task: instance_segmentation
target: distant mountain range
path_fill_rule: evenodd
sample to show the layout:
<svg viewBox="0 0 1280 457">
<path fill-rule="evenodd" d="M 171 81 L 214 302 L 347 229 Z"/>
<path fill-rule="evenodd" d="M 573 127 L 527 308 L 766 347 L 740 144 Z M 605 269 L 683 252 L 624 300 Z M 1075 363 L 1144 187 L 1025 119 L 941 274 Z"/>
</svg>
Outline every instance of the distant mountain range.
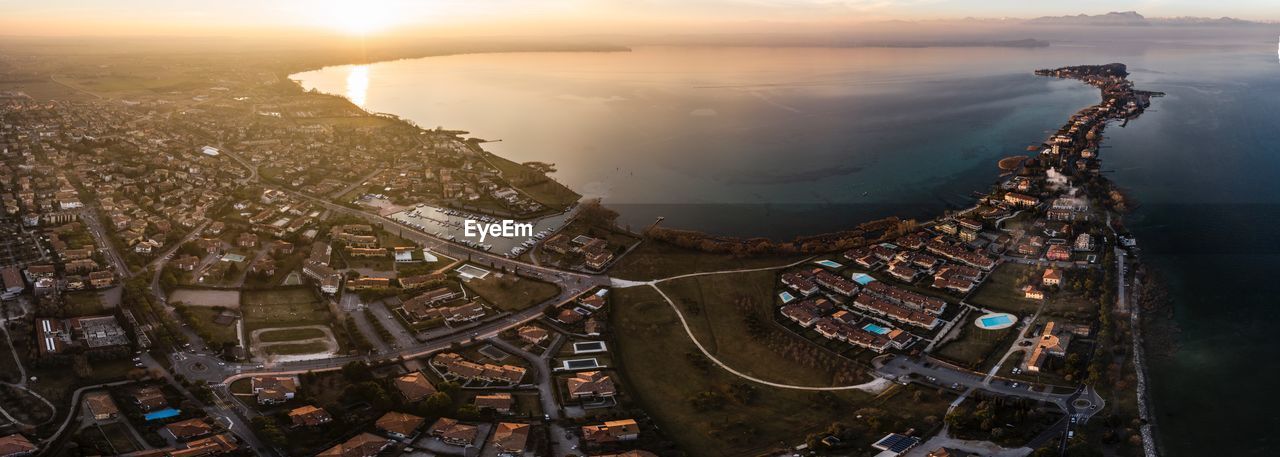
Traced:
<svg viewBox="0 0 1280 457">
<path fill-rule="evenodd" d="M 1134 11 L 1126 11 L 1124 12 L 1112 12 L 1098 15 L 1048 16 L 1027 20 L 1026 22 L 1032 24 L 1052 25 L 1101 26 L 1142 26 L 1165 25 L 1212 26 L 1235 26 L 1266 25 L 1265 23 L 1251 21 L 1228 17 L 1213 18 L 1203 17 L 1148 18 Z"/>
</svg>

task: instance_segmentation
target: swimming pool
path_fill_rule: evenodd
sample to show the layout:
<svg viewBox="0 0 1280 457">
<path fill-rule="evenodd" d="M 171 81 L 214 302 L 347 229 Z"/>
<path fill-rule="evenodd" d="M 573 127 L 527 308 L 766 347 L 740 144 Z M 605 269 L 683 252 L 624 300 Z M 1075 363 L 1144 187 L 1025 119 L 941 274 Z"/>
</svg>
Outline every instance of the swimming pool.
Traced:
<svg viewBox="0 0 1280 457">
<path fill-rule="evenodd" d="M 852 280 L 856 282 L 861 285 L 866 285 L 870 283 L 875 281 L 875 278 L 871 276 L 864 273 L 856 273 L 852 275 Z"/>
<path fill-rule="evenodd" d="M 829 260 L 823 259 L 825 260 L 821 260 L 815 261 L 815 263 L 825 267 L 836 269 L 844 267 L 839 263 Z"/>
<path fill-rule="evenodd" d="M 781 300 L 784 304 L 794 300 L 794 296 L 788 292 L 783 291 L 785 292 L 780 293 L 779 296 Z"/>
<path fill-rule="evenodd" d="M 889 333 L 891 330 L 888 328 L 884 327 L 874 324 L 867 324 L 861 328 L 866 331 L 877 334 L 882 335 Z"/>
<path fill-rule="evenodd" d="M 995 330 L 1008 328 L 1018 321 L 1014 315 L 1006 313 L 989 313 L 976 318 L 975 325 L 982 329 L 991 330 Z"/>
<path fill-rule="evenodd" d="M 155 420 L 164 419 L 178 416 L 181 412 L 180 410 L 172 408 L 168 408 L 156 411 L 148 413 L 144 415 L 144 419 L 148 421 Z"/>
</svg>

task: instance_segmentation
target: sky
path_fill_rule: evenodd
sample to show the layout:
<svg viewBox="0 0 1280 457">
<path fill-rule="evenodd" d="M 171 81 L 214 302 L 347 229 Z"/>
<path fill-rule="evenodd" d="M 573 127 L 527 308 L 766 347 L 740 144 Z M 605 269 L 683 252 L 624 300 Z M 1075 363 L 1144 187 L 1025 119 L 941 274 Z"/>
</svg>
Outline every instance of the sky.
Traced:
<svg viewBox="0 0 1280 457">
<path fill-rule="evenodd" d="M 317 32 L 363 36 L 428 30 L 489 35 L 534 30 L 570 33 L 637 32 L 694 32 L 704 25 L 734 25 L 745 30 L 758 23 L 810 23 L 1012 17 L 1017 18 L 1133 10 L 1150 17 L 1194 16 L 1229 17 L 1257 20 L 1280 20 L 1280 9 L 1274 0 L 897 0 L 232 0 L 210 1 L 171 0 L 0 0 L 0 35 L 202 35 L 243 32 Z"/>
</svg>

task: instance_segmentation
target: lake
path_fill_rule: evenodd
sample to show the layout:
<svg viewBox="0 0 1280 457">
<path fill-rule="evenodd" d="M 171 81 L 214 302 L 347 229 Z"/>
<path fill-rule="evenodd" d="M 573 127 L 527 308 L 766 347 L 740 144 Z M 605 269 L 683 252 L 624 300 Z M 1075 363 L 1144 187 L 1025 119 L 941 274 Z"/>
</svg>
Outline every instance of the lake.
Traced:
<svg viewBox="0 0 1280 457">
<path fill-rule="evenodd" d="M 425 127 L 459 128 L 498 142 L 485 147 L 514 160 L 555 162 L 559 170 L 552 176 L 588 197 L 601 197 L 637 229 L 664 215 L 668 225 L 727 234 L 784 237 L 835 230 L 884 215 L 925 217 L 971 204 L 970 193 L 987 188 L 997 177 L 996 161 L 1040 141 L 1078 109 L 1097 102 L 1097 91 L 1079 83 L 1032 76 L 1034 68 L 1123 61 L 1139 88 L 1166 92 L 1145 115 L 1123 128 L 1111 126 L 1102 156 L 1108 175 L 1142 205 L 1125 220 L 1138 237 L 1143 256 L 1169 283 L 1175 304 L 1176 351 L 1153 359 L 1149 372 L 1164 455 L 1273 455 L 1280 418 L 1270 389 L 1280 375 L 1280 339 L 1270 337 L 1280 320 L 1280 283 L 1268 277 L 1280 266 L 1280 231 L 1271 224 L 1280 219 L 1280 166 L 1280 72 L 1274 34 L 1267 38 L 1198 42 L 1055 43 L 1047 48 L 812 49 L 808 48 L 639 48 L 632 52 L 465 55 L 329 68 L 293 75 L 304 87 L 346 96 L 370 111 L 398 114 Z"/>
</svg>

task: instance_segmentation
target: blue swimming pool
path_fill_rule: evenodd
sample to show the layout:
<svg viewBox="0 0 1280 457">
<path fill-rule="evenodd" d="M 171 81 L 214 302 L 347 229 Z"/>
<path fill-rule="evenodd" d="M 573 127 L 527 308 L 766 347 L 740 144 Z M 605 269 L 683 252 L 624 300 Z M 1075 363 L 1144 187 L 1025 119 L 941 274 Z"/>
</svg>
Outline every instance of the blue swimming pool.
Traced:
<svg viewBox="0 0 1280 457">
<path fill-rule="evenodd" d="M 995 316 L 982 318 L 982 323 L 987 326 L 992 327 L 1008 324 L 1013 322 L 1013 320 L 1010 316 L 1006 315 L 999 315 Z"/>
<path fill-rule="evenodd" d="M 148 421 L 170 418 L 178 416 L 181 412 L 180 410 L 172 408 L 168 408 L 152 412 L 151 412 L 144 415 L 144 419 Z"/>
<path fill-rule="evenodd" d="M 887 328 L 874 324 L 867 324 L 862 328 L 869 332 L 881 335 L 889 333 L 891 330 Z"/>
<path fill-rule="evenodd" d="M 863 273 L 856 273 L 852 275 L 852 279 L 859 284 L 864 286 L 876 280 L 875 278 Z"/>
<path fill-rule="evenodd" d="M 794 296 L 788 292 L 783 291 L 785 292 L 780 293 L 779 296 L 781 300 L 784 304 L 794 300 Z"/>
<path fill-rule="evenodd" d="M 842 264 L 829 260 L 823 259 L 825 260 L 819 260 L 814 262 L 822 266 L 835 269 L 842 268 L 843 266 Z"/>
</svg>

